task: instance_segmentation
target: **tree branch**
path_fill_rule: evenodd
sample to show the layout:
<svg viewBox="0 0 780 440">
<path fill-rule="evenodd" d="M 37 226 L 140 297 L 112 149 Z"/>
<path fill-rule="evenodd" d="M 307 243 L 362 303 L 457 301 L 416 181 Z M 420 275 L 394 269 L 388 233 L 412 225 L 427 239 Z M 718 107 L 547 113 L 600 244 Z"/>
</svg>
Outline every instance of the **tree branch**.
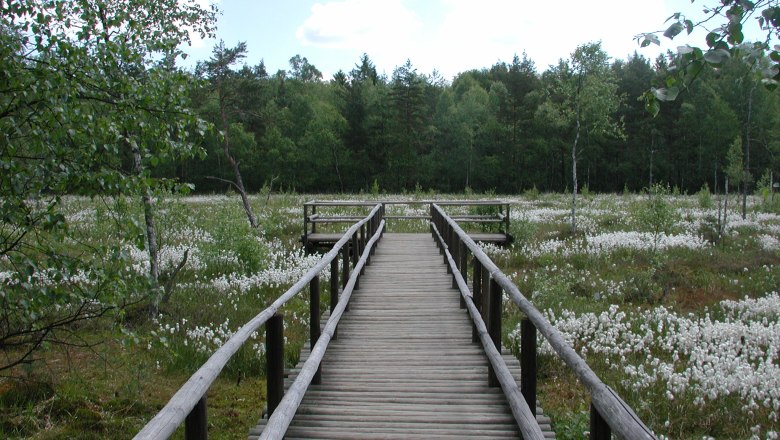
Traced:
<svg viewBox="0 0 780 440">
<path fill-rule="evenodd" d="M 205 176 L 206 179 L 214 180 L 218 181 L 232 185 L 235 189 L 240 191 L 240 189 L 236 183 L 230 180 L 223 179 L 215 176 Z"/>
</svg>

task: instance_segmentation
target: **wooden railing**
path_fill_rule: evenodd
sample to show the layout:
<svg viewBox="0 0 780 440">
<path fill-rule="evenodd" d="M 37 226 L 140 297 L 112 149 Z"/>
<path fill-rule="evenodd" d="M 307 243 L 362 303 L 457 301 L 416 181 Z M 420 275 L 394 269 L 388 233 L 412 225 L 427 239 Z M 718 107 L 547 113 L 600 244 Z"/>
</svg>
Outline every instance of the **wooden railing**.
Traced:
<svg viewBox="0 0 780 440">
<path fill-rule="evenodd" d="M 510 203 L 499 200 L 414 200 L 406 201 L 388 200 L 371 202 L 367 201 L 322 201 L 312 200 L 304 204 L 303 217 L 303 229 L 302 242 L 305 248 L 309 249 L 309 236 L 320 232 L 318 225 L 345 223 L 352 223 L 360 219 L 361 215 L 334 214 L 325 210 L 329 209 L 370 207 L 380 203 L 382 207 L 382 218 L 387 221 L 394 220 L 423 220 L 430 221 L 431 217 L 428 213 L 434 204 L 441 206 L 456 206 L 476 208 L 494 208 L 495 213 L 481 214 L 455 214 L 451 217 L 461 223 L 499 224 L 503 234 L 509 235 L 510 217 Z M 396 215 L 388 214 L 388 207 L 404 206 L 420 206 L 429 205 L 424 215 Z"/>
<path fill-rule="evenodd" d="M 459 290 L 461 294 L 461 304 L 467 308 L 473 324 L 473 342 L 481 342 L 490 363 L 488 382 L 490 386 L 501 386 L 522 436 L 523 440 L 544 440 L 544 435 L 535 417 L 535 402 L 529 402 L 522 394 L 515 380 L 501 355 L 500 329 L 501 309 L 501 291 L 492 283 L 488 297 L 488 313 L 484 318 L 480 311 L 481 306 L 476 305 L 477 299 L 472 295 L 465 277 L 459 270 L 456 262 L 445 240 L 435 224 L 431 221 L 431 229 L 448 266 L 448 272 L 453 273 L 453 283 Z M 487 325 L 483 319 L 488 319 Z M 529 405 L 533 405 L 533 411 Z"/>
<path fill-rule="evenodd" d="M 557 354 L 587 388 L 591 397 L 590 440 L 609 440 L 613 431 L 621 439 L 629 440 L 656 439 L 655 435 L 644 424 L 629 406 L 609 387 L 601 381 L 588 365 L 564 339 L 560 332 L 523 296 L 514 284 L 490 259 L 481 249 L 438 204 L 431 204 L 431 231 L 440 242 L 445 255 L 445 261 L 453 275 L 453 286 L 461 289 L 462 303 L 469 311 L 475 326 L 474 339 L 483 341 L 483 347 L 490 351 L 501 348 L 501 331 L 502 291 L 506 293 L 525 315 L 521 323 L 521 379 L 520 390 L 526 404 L 518 405 L 514 379 L 501 377 L 506 375 L 505 367 L 493 361 L 494 354 L 487 353 L 491 359 L 490 384 L 500 383 L 505 392 L 519 425 L 528 418 L 525 408 L 535 412 L 537 375 L 536 360 L 537 356 L 536 337 L 537 329 L 550 344 Z M 471 258 L 473 294 L 467 284 L 470 254 Z M 484 319 L 486 328 L 479 325 Z M 494 347 L 487 343 L 488 336 Z M 512 379 L 505 388 L 504 382 Z"/>
<path fill-rule="evenodd" d="M 335 306 L 331 302 L 331 314 L 324 328 L 316 340 L 312 338 L 310 354 L 295 380 L 291 385 L 277 408 L 272 413 L 269 409 L 269 419 L 260 437 L 261 440 L 283 439 L 286 432 L 310 384 L 321 384 L 321 363 L 330 341 L 336 337 L 337 327 L 344 312 L 347 308 L 353 291 L 357 288 L 359 276 L 374 250 L 374 245 L 380 238 L 384 230 L 385 221 L 381 220 L 379 227 L 366 244 L 365 249 L 355 267 L 353 272 L 343 290 L 340 298 Z M 319 327 L 319 322 L 311 327 Z"/>
<path fill-rule="evenodd" d="M 289 404 L 284 403 L 284 353 L 283 318 L 278 312 L 281 307 L 308 286 L 310 290 L 310 343 L 313 348 L 310 359 L 315 358 L 315 351 L 324 353 L 323 342 L 325 347 L 330 339 L 336 335 L 337 318 L 332 326 L 331 321 L 343 312 L 353 288 L 357 288 L 358 277 L 363 267 L 370 259 L 372 247 L 384 229 L 383 210 L 381 205 L 377 203 L 368 215 L 350 227 L 332 248 L 318 263 L 267 308 L 254 317 L 229 338 L 188 380 L 174 395 L 166 405 L 134 438 L 139 439 L 168 439 L 181 424 L 185 423 L 185 439 L 190 440 L 207 438 L 207 409 L 206 392 L 230 359 L 255 331 L 265 324 L 266 329 L 267 391 L 268 414 L 272 415 L 280 405 L 288 412 Z M 322 335 L 320 335 L 319 284 L 319 274 L 330 265 L 330 293 L 331 317 Z M 319 379 L 319 368 L 310 368 L 306 371 L 310 381 L 316 383 Z M 339 256 L 342 261 L 341 271 L 342 299 L 339 299 Z M 366 227 L 371 240 L 366 241 Z M 350 261 L 350 247 L 353 255 Z M 350 274 L 350 262 L 353 268 Z"/>
</svg>

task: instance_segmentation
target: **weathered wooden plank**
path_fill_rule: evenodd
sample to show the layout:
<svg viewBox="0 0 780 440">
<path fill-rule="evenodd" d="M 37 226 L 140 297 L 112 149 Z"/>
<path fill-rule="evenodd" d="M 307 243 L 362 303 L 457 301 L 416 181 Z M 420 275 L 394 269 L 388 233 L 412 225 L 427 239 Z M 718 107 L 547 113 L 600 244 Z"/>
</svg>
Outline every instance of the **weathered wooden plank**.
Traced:
<svg viewBox="0 0 780 440">
<path fill-rule="evenodd" d="M 451 288 L 451 279 L 430 236 L 419 234 L 387 234 L 383 238 L 352 297 L 349 310 L 339 324 L 339 338 L 331 342 L 322 362 L 322 384 L 309 387 L 287 432 L 286 438 L 518 438 L 519 430 L 501 389 L 487 387 L 488 362 L 480 345 L 473 343 L 469 315 L 459 307 L 459 293 Z M 519 378 L 519 363 L 510 355 L 503 355 L 511 360 L 512 376 Z M 249 436 L 256 439 L 265 422 L 261 421 Z M 287 377 L 288 384 L 296 378 L 299 370 L 295 368 Z M 308 359 L 309 350 L 306 346 L 301 353 L 301 364 Z M 537 419 L 549 432 L 549 420 Z"/>
<path fill-rule="evenodd" d="M 588 365 L 564 339 L 559 330 L 552 326 L 535 306 L 521 294 L 517 287 L 487 256 L 482 250 L 457 223 L 448 218 L 440 207 L 433 205 L 432 210 L 434 222 L 443 223 L 456 230 L 458 234 L 475 257 L 479 259 L 485 268 L 519 308 L 533 323 L 536 328 L 549 343 L 556 353 L 585 386 L 591 394 L 592 403 L 609 424 L 610 428 L 621 438 L 656 440 L 656 436 L 636 415 L 630 407 L 609 387 L 601 381 Z"/>
</svg>

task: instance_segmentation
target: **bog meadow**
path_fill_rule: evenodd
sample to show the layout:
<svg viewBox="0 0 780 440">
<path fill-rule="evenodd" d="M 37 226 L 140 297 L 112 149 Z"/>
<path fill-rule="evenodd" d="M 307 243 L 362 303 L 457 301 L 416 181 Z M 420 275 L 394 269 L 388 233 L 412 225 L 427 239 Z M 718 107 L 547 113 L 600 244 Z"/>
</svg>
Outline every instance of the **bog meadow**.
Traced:
<svg viewBox="0 0 780 440">
<path fill-rule="evenodd" d="M 780 145 L 779 46 L 780 7 L 776 1 L 717 1 L 698 18 L 674 14 L 660 32 L 637 35 L 642 47 L 704 28 L 708 36 L 698 45 L 683 45 L 653 60 L 637 54 L 615 59 L 597 42 L 574 42 L 556 65 L 539 68 L 525 53 L 445 79 L 437 72 L 421 73 L 409 59 L 388 74 L 379 72 L 368 53 L 328 79 L 306 57 L 292 55 L 289 69 L 270 73 L 262 60 L 248 60 L 246 43 L 216 43 L 211 57 L 188 69 L 181 67 L 181 45 L 216 35 L 217 11 L 194 0 L 80 1 L 0 1 L 0 438 L 129 438 L 136 434 L 200 366 L 247 321 L 266 307 L 317 263 L 322 255 L 302 249 L 303 204 L 310 199 L 351 201 L 502 200 L 511 204 L 510 245 L 481 247 L 609 387 L 613 388 L 660 439 L 777 439 L 780 431 L 780 196 L 775 196 Z M 259 419 L 265 404 L 266 351 L 264 332 L 259 331 L 236 353 L 208 392 L 211 438 L 242 438 Z M 539 401 L 559 439 L 588 438 L 589 394 L 539 336 Z M 285 364 L 294 367 L 309 332 L 308 296 L 302 292 L 285 305 Z M 521 314 L 505 300 L 503 344 L 519 354 Z M 388 221 L 389 232 L 427 232 L 430 224 L 421 220 Z M 760 31 L 767 38 L 747 42 L 742 27 Z M 427 215 L 423 207 L 400 208 L 396 215 Z M 366 214 L 358 208 L 344 208 L 343 215 Z"/>
<path fill-rule="evenodd" d="M 780 389 L 777 359 L 780 346 L 778 279 L 780 272 L 780 217 L 771 198 L 750 197 L 747 216 L 730 209 L 719 231 L 717 197 L 706 192 L 678 196 L 662 189 L 648 194 L 584 195 L 579 212 L 579 233 L 571 234 L 569 195 L 533 193 L 501 198 L 511 202 L 513 244 L 506 248 L 484 245 L 487 252 L 611 387 L 617 390 L 655 432 L 668 438 L 777 438 Z M 105 314 L 55 329 L 75 339 L 72 345 L 43 342 L 34 359 L 11 370 L 18 379 L 3 380 L 2 432 L 9 437 L 62 438 L 130 437 L 140 429 L 193 371 L 241 325 L 265 307 L 315 263 L 317 255 L 306 255 L 300 244 L 302 204 L 312 196 L 283 194 L 251 197 L 261 227 L 250 228 L 237 195 L 166 197 L 159 201 L 160 272 L 168 297 L 154 317 L 148 318 L 148 297 L 140 287 L 147 282 L 149 255 L 131 241 L 118 246 L 126 265 L 104 289 L 116 290 L 118 284 L 129 291 L 114 303 L 100 302 L 85 305 L 87 314 Z M 260 332 L 236 355 L 209 394 L 213 438 L 240 438 L 261 415 L 264 391 L 264 335 Z M 558 438 L 581 438 L 587 429 L 588 400 L 585 390 L 540 340 L 540 403 L 552 417 Z M 126 219 L 143 220 L 139 204 L 72 197 L 62 201 L 71 236 L 63 245 L 86 251 L 116 240 L 117 211 Z M 4 301 L 15 304 L 14 313 L 46 313 L 45 308 L 13 294 L 32 288 L 47 289 L 55 296 L 60 289 L 98 290 L 106 281 L 91 273 L 74 273 L 67 276 L 36 273 L 21 279 L 11 271 L 3 271 Z M 293 365 L 308 334 L 307 300 L 302 294 L 285 307 L 288 365 Z M 510 346 L 519 345 L 516 308 L 506 307 L 505 341 Z M 412 193 L 394 196 L 316 196 L 320 198 L 414 200 L 434 195 Z M 427 223 L 419 220 L 393 223 L 389 231 L 426 232 Z M 6 361 L 20 350 L 5 347 Z M 186 264 L 176 271 L 186 252 Z M 73 307 L 63 300 L 60 307 Z"/>
</svg>

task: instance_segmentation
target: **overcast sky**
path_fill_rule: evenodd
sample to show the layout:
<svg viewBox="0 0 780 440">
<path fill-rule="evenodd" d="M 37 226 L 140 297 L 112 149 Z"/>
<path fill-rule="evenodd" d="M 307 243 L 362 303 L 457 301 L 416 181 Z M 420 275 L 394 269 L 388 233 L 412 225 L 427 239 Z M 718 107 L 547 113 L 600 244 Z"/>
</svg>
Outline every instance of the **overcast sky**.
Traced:
<svg viewBox="0 0 780 440">
<path fill-rule="evenodd" d="M 429 74 L 436 68 L 448 81 L 462 71 L 489 67 L 499 61 L 510 62 L 515 54 L 527 53 L 541 73 L 560 58 L 567 58 L 578 45 L 592 41 L 602 41 L 603 47 L 613 58 L 624 59 L 635 50 L 649 58 L 655 58 L 661 50 L 677 47 L 687 41 L 682 36 L 658 46 L 640 49 L 633 37 L 642 32 L 665 29 L 665 21 L 672 13 L 683 10 L 695 17 L 702 17 L 701 8 L 712 1 L 697 0 L 693 6 L 689 0 L 557 0 L 553 1 L 507 0 L 220 0 L 215 2 L 220 10 L 217 40 L 222 39 L 229 48 L 245 40 L 248 48 L 247 64 L 256 65 L 262 58 L 271 75 L 280 69 L 289 69 L 289 59 L 298 53 L 323 72 L 326 81 L 338 70 L 351 71 L 363 53 L 367 53 L 380 72 L 389 75 L 409 58 L 419 73 Z M 215 41 L 200 41 L 186 51 L 192 56 L 188 63 L 209 58 Z M 690 43 L 703 46 L 703 36 Z"/>
</svg>

